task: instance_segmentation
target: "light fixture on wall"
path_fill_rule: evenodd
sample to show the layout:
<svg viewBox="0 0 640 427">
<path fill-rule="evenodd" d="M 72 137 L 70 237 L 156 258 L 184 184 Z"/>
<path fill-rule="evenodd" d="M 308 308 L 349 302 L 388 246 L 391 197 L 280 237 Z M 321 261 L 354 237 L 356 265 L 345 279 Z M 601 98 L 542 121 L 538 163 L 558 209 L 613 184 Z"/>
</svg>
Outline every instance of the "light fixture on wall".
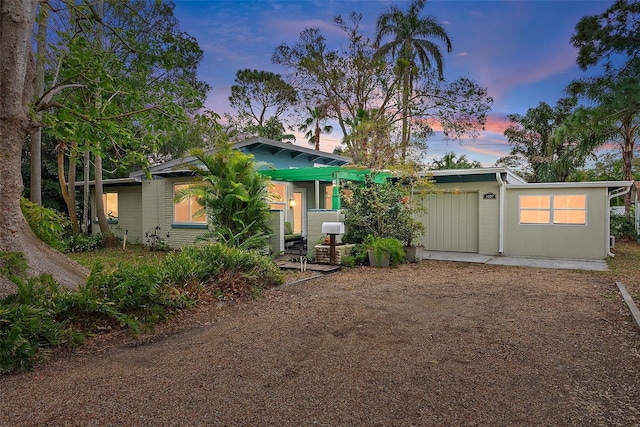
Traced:
<svg viewBox="0 0 640 427">
<path fill-rule="evenodd" d="M 290 208 L 294 208 L 296 204 L 296 203 L 295 199 L 291 198 L 293 199 L 289 199 L 289 206 Z"/>
</svg>

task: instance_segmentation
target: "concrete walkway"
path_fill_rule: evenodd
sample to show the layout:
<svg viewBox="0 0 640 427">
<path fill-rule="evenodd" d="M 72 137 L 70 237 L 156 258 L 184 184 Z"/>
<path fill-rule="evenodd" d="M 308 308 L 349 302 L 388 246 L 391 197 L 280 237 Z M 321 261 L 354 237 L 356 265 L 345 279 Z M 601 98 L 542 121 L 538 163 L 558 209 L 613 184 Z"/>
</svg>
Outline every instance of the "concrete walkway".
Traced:
<svg viewBox="0 0 640 427">
<path fill-rule="evenodd" d="M 423 259 L 490 264 L 497 265 L 520 266 L 543 268 L 580 270 L 595 271 L 608 271 L 608 266 L 605 260 L 577 260 L 571 259 L 519 257 L 482 255 L 474 253 L 444 252 L 436 251 L 424 251 Z"/>
</svg>

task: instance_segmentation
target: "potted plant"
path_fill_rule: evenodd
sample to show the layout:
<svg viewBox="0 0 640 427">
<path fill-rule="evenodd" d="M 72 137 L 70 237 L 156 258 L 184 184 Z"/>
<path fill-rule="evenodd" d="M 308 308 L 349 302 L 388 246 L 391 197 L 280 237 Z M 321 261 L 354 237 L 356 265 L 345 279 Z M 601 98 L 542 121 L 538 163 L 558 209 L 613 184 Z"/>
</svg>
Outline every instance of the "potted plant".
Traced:
<svg viewBox="0 0 640 427">
<path fill-rule="evenodd" d="M 394 266 L 400 263 L 405 259 L 405 255 L 402 244 L 399 240 L 392 238 L 374 237 L 370 236 L 365 243 L 367 249 L 370 265 L 376 267 L 383 267 Z"/>
<path fill-rule="evenodd" d="M 420 238 L 424 233 L 424 224 L 416 220 L 412 217 L 407 217 L 399 226 L 399 235 L 404 246 L 404 250 L 407 261 L 412 263 L 421 261 L 424 247 L 420 242 Z"/>
</svg>

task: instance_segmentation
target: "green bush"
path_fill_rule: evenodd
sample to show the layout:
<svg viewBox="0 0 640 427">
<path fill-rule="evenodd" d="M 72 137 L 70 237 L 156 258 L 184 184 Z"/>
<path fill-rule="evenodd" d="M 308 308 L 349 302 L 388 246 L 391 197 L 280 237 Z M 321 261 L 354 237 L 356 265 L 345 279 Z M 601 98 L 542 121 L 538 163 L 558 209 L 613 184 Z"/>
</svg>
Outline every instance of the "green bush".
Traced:
<svg viewBox="0 0 640 427">
<path fill-rule="evenodd" d="M 33 232 L 43 241 L 49 245 L 61 251 L 65 248 L 64 243 L 64 239 L 70 228 L 70 221 L 63 215 L 54 210 L 40 206 L 31 202 L 24 198 L 21 198 L 21 208 L 24 216 Z"/>
<path fill-rule="evenodd" d="M 362 243 L 370 236 L 396 238 L 406 245 L 412 244 L 424 233 L 424 225 L 414 217 L 422 210 L 422 206 L 412 201 L 411 187 L 399 181 L 394 182 L 389 180 L 382 183 L 376 183 L 373 175 L 368 175 L 363 183 L 354 182 L 345 184 L 345 188 L 352 193 L 344 193 L 343 200 L 344 219 L 346 232 L 342 240 L 348 243 Z"/>
<path fill-rule="evenodd" d="M 384 252 L 390 252 L 390 266 L 394 266 L 403 262 L 405 259 L 404 245 L 397 239 L 393 238 L 385 238 L 369 236 L 365 242 L 365 249 L 373 251 L 375 257 Z"/>
<path fill-rule="evenodd" d="M 610 231 L 613 236 L 617 239 L 622 239 L 626 238 L 635 239 L 639 237 L 636 232 L 635 223 L 635 216 L 633 212 L 629 213 L 631 214 L 626 215 L 612 214 L 610 224 Z"/>
<path fill-rule="evenodd" d="M 102 247 L 103 243 L 103 237 L 101 233 L 98 233 L 94 235 L 87 235 L 83 234 L 73 235 L 70 236 L 64 240 L 64 252 L 69 253 L 84 252 L 88 252 L 96 250 Z"/>
</svg>

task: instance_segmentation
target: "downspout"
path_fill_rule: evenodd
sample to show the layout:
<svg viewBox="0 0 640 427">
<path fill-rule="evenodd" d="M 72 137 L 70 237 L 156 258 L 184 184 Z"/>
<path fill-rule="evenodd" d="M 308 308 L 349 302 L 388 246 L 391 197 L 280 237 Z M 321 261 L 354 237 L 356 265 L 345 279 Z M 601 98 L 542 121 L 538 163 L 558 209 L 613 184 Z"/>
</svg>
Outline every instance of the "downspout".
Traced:
<svg viewBox="0 0 640 427">
<path fill-rule="evenodd" d="M 616 189 L 609 192 L 607 207 L 606 212 L 606 235 L 605 244 L 606 252 L 609 257 L 614 257 L 615 255 L 610 251 L 611 247 L 610 242 L 610 229 L 611 207 L 611 201 L 613 198 L 621 196 L 627 193 L 631 190 L 631 186 L 627 187 L 620 187 Z"/>
<path fill-rule="evenodd" d="M 505 184 L 501 176 L 501 172 L 496 172 L 496 179 L 500 185 L 499 204 L 499 244 L 498 253 L 503 255 L 504 247 L 504 217 L 505 195 Z"/>
</svg>

